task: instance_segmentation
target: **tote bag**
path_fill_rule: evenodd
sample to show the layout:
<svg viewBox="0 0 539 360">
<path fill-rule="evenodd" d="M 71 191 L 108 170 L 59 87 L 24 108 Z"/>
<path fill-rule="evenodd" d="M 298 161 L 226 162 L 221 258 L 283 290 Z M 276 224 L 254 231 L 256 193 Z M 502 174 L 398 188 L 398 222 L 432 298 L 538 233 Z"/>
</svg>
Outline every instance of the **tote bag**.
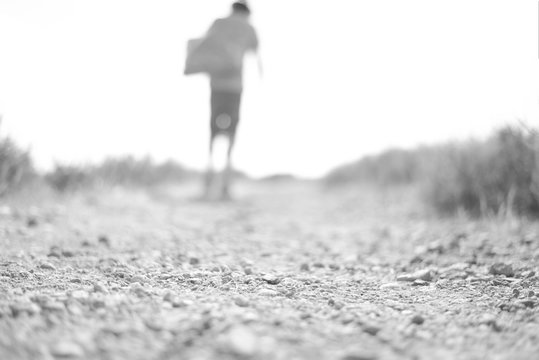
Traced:
<svg viewBox="0 0 539 360">
<path fill-rule="evenodd" d="M 184 75 L 200 74 L 198 73 L 216 74 L 225 73 L 235 68 L 235 63 L 233 58 L 223 43 L 217 39 L 210 37 L 204 37 L 189 40 L 187 44 L 187 53 L 184 70 Z"/>
</svg>

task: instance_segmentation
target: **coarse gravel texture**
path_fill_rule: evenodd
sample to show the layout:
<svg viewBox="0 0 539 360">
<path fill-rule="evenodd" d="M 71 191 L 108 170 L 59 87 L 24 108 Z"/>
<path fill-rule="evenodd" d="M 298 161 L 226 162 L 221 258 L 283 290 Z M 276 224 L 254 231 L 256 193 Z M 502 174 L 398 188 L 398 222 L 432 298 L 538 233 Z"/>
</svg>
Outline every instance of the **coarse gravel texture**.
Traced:
<svg viewBox="0 0 539 360">
<path fill-rule="evenodd" d="M 416 201 L 413 189 L 345 189 L 330 191 L 313 182 L 239 183 L 235 202 L 209 202 L 189 198 L 196 190 L 179 186 L 144 191 L 121 188 L 13 201 L 0 208 L 0 359 L 343 359 L 539 359 L 539 225 L 529 220 L 496 217 L 480 220 L 458 217 L 439 219 Z"/>
</svg>

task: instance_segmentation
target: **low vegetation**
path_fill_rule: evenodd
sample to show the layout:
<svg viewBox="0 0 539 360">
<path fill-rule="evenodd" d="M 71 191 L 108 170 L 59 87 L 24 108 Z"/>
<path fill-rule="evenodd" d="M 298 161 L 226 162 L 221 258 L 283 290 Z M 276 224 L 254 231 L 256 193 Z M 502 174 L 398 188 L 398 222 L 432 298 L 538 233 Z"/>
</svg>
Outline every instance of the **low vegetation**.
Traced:
<svg viewBox="0 0 539 360">
<path fill-rule="evenodd" d="M 328 174 L 325 179 L 326 184 L 331 187 L 361 183 L 374 183 L 384 186 L 407 184 L 417 184 L 421 186 L 425 200 L 441 213 L 454 213 L 462 210 L 474 215 L 504 214 L 535 215 L 539 213 L 539 144 L 537 131 L 521 126 L 507 126 L 498 130 L 494 134 L 484 141 L 473 140 L 407 150 L 390 150 L 378 155 L 365 157 L 355 163 L 340 167 Z"/>
<path fill-rule="evenodd" d="M 462 211 L 472 215 L 539 215 L 539 132 L 522 126 L 507 126 L 496 131 L 486 140 L 473 140 L 449 143 L 435 146 L 424 146 L 409 150 L 393 149 L 377 155 L 367 156 L 354 163 L 342 166 L 329 173 L 323 180 L 329 188 L 364 183 L 371 183 L 386 187 L 400 185 L 417 185 L 421 188 L 424 199 L 440 213 L 451 214 Z M 34 169 L 30 153 L 6 137 L 0 141 L 0 196 L 12 193 L 23 188 L 33 180 L 42 180 L 55 190 L 62 192 L 104 185 L 116 185 L 136 187 L 147 187 L 167 183 L 177 183 L 199 177 L 200 174 L 172 161 L 158 163 L 147 157 L 138 159 L 130 156 L 117 158 L 110 158 L 97 165 L 57 165 L 52 171 L 40 176 Z M 274 181 L 289 176 L 276 176 L 263 180 Z M 236 177 L 245 177 L 243 173 L 236 173 Z"/>
<path fill-rule="evenodd" d="M 158 163 L 147 157 L 139 159 L 130 156 L 118 158 L 110 158 L 99 164 L 95 165 L 85 165 L 75 166 L 57 165 L 54 170 L 46 174 L 45 178 L 48 184 L 60 192 L 76 190 L 94 186 L 111 185 L 134 186 L 144 187 L 173 182 L 181 182 L 197 176 L 196 172 L 187 169 L 181 165 L 171 160 L 166 162 Z"/>
<path fill-rule="evenodd" d="M 23 186 L 27 184 L 36 177 L 36 175 L 29 152 L 23 149 L 9 138 L 2 138 L 0 141 L 0 196 L 20 190 Z"/>
</svg>

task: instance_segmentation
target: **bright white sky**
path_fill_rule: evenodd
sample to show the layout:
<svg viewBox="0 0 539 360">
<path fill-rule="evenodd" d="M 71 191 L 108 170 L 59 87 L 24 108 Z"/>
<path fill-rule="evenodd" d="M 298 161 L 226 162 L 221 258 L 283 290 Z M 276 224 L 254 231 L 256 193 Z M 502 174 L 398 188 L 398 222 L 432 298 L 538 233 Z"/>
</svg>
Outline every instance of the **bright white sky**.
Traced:
<svg viewBox="0 0 539 360">
<path fill-rule="evenodd" d="M 389 147 L 413 145 L 488 134 L 495 126 L 521 119 L 537 125 L 539 118 L 538 2 L 533 0 L 252 0 L 253 22 L 259 31 L 265 74 L 258 79 L 254 60 L 248 63 L 242 117 L 235 157 L 237 167 L 254 175 L 289 172 L 305 176 L 319 176 L 334 166 Z M 202 34 L 216 17 L 228 14 L 229 0 L 0 0 L 0 114 L 4 114 L 1 132 L 30 147 L 39 166 L 45 169 L 55 162 L 97 161 L 108 155 L 151 155 L 157 160 L 173 158 L 191 167 L 204 168 L 209 130 L 208 85 L 204 76 L 187 77 L 182 76 L 185 42 Z"/>
</svg>

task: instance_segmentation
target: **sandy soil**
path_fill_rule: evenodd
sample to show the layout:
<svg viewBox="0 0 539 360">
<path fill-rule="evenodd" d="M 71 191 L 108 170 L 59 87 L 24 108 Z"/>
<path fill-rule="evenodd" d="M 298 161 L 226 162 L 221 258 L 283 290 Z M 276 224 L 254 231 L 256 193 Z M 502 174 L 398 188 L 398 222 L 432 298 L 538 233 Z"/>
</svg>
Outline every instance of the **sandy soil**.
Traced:
<svg viewBox="0 0 539 360">
<path fill-rule="evenodd" d="M 539 226 L 521 219 L 472 221 L 466 218 L 438 219 L 417 203 L 410 189 L 387 191 L 364 190 L 328 192 L 311 183 L 241 184 L 236 202 L 212 203 L 190 199 L 193 188 L 165 188 L 148 192 L 117 189 L 58 198 L 18 201 L 0 208 L 0 359 L 347 359 L 539 359 Z"/>
</svg>

